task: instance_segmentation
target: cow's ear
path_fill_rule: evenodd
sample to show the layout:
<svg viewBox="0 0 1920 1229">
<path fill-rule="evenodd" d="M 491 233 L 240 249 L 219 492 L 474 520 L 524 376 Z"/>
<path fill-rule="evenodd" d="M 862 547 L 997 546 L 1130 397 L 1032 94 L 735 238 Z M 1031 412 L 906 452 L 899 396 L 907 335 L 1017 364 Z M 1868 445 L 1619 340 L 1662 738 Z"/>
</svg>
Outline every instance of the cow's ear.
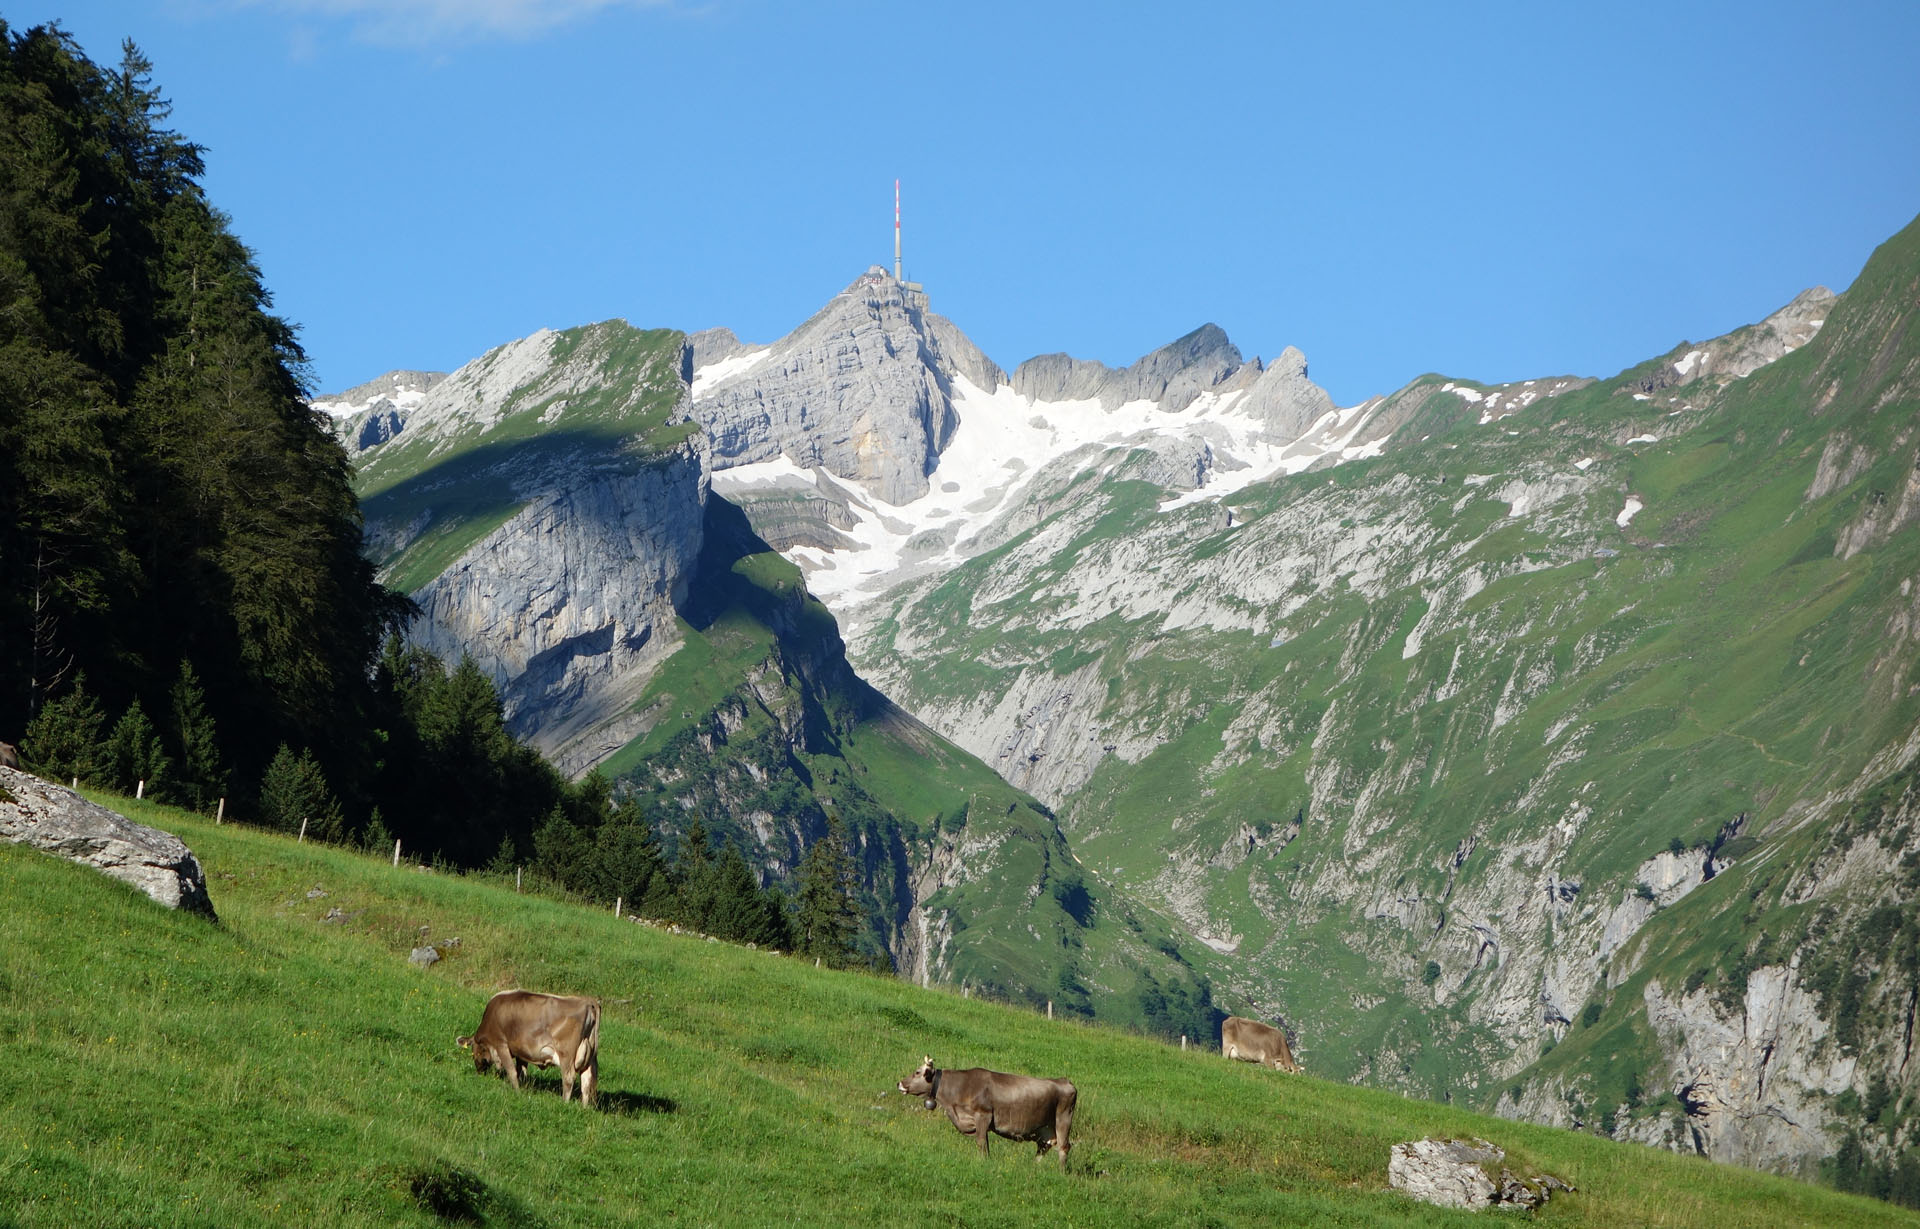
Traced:
<svg viewBox="0 0 1920 1229">
<path fill-rule="evenodd" d="M 467 1050 L 471 1050 L 473 1045 L 473 1036 L 457 1036 L 455 1040 L 457 1047 Z"/>
</svg>

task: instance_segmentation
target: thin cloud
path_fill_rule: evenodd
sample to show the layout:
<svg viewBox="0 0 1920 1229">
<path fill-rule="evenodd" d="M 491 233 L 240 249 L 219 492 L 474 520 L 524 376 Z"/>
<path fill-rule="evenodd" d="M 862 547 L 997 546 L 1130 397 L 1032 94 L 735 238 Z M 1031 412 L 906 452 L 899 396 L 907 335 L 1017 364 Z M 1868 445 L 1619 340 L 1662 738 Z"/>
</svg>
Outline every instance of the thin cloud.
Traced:
<svg viewBox="0 0 1920 1229">
<path fill-rule="evenodd" d="M 389 46 L 415 46 L 492 40 L 525 41 L 606 11 L 620 9 L 653 9 L 671 7 L 674 0 L 240 0 L 244 4 L 261 6 L 304 17 L 334 18 L 347 23 L 354 39 Z"/>
</svg>

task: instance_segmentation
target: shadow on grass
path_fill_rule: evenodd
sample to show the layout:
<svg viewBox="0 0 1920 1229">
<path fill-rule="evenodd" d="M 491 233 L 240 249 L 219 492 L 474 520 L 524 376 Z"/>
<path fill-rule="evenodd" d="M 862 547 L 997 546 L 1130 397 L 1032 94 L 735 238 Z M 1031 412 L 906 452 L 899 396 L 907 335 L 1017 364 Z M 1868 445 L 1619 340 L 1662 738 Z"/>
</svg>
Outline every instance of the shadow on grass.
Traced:
<svg viewBox="0 0 1920 1229">
<path fill-rule="evenodd" d="M 675 1100 L 646 1093 L 603 1089 L 596 1093 L 596 1107 L 607 1114 L 629 1116 L 640 1113 L 669 1114 L 678 1112 L 679 1106 Z"/>
</svg>

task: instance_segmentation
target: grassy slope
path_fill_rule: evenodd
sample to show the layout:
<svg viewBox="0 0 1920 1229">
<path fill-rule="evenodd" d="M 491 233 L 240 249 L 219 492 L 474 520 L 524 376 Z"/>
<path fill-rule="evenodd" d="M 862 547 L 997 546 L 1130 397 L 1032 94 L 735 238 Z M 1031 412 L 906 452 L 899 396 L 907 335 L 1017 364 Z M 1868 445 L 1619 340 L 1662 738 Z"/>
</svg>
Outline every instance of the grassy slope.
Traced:
<svg viewBox="0 0 1920 1229">
<path fill-rule="evenodd" d="M 409 1193 L 417 1176 L 459 1169 L 478 1181 L 471 1202 L 494 1224 L 762 1223 L 1469 1224 L 1471 1217 L 1427 1209 L 1382 1190 L 1392 1142 L 1433 1133 L 1483 1135 L 1579 1186 L 1541 1218 L 1570 1225 L 1920 1225 L 1912 1214 L 1794 1182 L 1311 1079 L 1286 1077 L 1112 1032 L 660 932 L 482 882 L 392 869 L 372 859 L 120 801 L 137 815 L 179 831 L 207 864 L 221 925 L 171 913 L 97 874 L 15 846 L 0 848 L 0 1032 L 11 1059 L 0 1071 L 0 1221 L 36 1225 L 431 1224 Z M 473 1072 L 451 1038 L 470 1027 L 491 990 L 514 984 L 598 994 L 606 1001 L 601 1112 L 560 1104 L 551 1072 L 518 1094 Z M 944 1062 L 1069 1075 L 1082 1089 L 1072 1172 L 1062 1175 L 1003 1142 L 984 1164 L 946 1122 L 887 1090 L 927 1051 Z M 405 963 L 421 928 L 462 942 L 429 971 Z"/>
</svg>

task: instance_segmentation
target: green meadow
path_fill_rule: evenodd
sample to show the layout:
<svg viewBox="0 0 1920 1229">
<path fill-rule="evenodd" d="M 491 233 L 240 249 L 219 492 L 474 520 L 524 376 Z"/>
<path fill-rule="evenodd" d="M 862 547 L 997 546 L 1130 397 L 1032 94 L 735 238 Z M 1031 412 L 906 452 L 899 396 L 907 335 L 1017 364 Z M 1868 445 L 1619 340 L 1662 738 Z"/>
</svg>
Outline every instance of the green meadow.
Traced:
<svg viewBox="0 0 1920 1229">
<path fill-rule="evenodd" d="M 1426 1135 L 1480 1136 L 1577 1186 L 1534 1218 L 1561 1225 L 1920 1225 L 1915 1214 L 1786 1179 L 1307 1077 L 1290 1077 L 1121 1032 L 650 928 L 569 902 L 516 893 L 510 881 L 437 873 L 110 797 L 106 802 L 182 835 L 206 865 L 219 923 L 171 912 L 96 873 L 21 847 L 0 845 L 0 1144 L 0 1223 L 8 1226 L 833 1224 L 1100 1225 L 1470 1224 L 1474 1217 L 1420 1206 L 1386 1188 L 1390 1145 Z M 557 1074 L 539 1072 L 518 1094 L 454 1048 L 493 991 L 512 986 L 597 995 L 604 1001 L 601 1103 L 593 1112 L 560 1101 Z M 892 1088 L 927 1053 L 941 1063 L 1071 1077 L 1081 1090 L 1070 1168 L 1034 1163 L 1032 1146 L 996 1140 L 986 1160 L 944 1120 Z M 446 958 L 423 970 L 406 959 L 421 942 L 440 943 Z"/>
</svg>

